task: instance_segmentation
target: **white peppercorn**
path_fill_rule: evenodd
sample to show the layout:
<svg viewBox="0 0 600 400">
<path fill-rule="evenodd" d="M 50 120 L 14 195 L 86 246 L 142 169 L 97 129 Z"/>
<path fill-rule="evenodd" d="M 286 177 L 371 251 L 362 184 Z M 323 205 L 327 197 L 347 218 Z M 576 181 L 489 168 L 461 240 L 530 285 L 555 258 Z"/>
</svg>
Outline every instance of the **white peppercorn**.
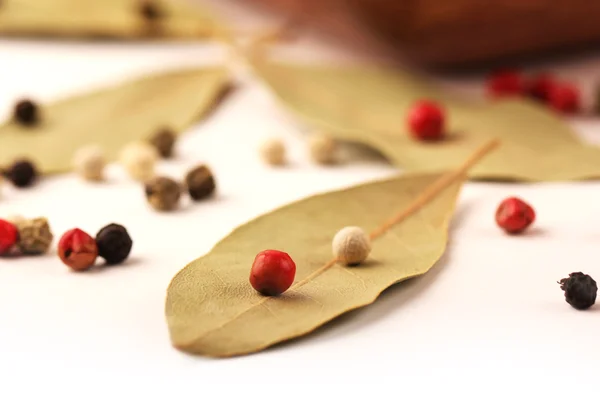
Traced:
<svg viewBox="0 0 600 400">
<path fill-rule="evenodd" d="M 286 150 L 283 141 L 277 138 L 267 138 L 261 145 L 259 149 L 261 157 L 265 163 L 270 165 L 277 166 L 285 164 L 286 160 Z"/>
<path fill-rule="evenodd" d="M 76 151 L 73 157 L 73 167 L 80 176 L 86 180 L 93 181 L 100 181 L 104 179 L 104 169 L 106 165 L 106 160 L 104 152 L 101 147 L 94 145 L 90 145 L 81 148 Z"/>
<path fill-rule="evenodd" d="M 335 236 L 332 243 L 333 254 L 337 259 L 338 261 L 347 265 L 357 265 L 364 261 L 368 256 L 371 250 L 371 244 L 369 236 L 359 227 L 352 226 L 341 229 Z"/>
<path fill-rule="evenodd" d="M 319 133 L 311 135 L 308 142 L 310 154 L 312 159 L 317 163 L 322 164 L 332 164 L 336 162 L 338 145 L 334 139 L 324 134 Z"/>
<path fill-rule="evenodd" d="M 157 150 L 151 145 L 145 142 L 134 142 L 125 146 L 121 151 L 120 160 L 125 169 L 132 178 L 139 181 L 146 181 L 152 178 L 155 173 L 155 166 L 159 156 Z"/>
</svg>

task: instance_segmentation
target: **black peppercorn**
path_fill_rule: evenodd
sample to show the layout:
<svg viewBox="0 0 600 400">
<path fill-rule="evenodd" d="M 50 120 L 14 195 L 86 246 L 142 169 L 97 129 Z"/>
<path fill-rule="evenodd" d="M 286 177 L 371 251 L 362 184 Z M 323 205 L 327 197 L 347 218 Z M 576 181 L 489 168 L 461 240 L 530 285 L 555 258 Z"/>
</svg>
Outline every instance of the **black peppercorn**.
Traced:
<svg viewBox="0 0 600 400">
<path fill-rule="evenodd" d="M 125 227 L 118 224 L 113 223 L 104 227 L 97 233 L 95 238 L 98 249 L 98 255 L 106 260 L 106 264 L 113 265 L 119 264 L 126 260 L 130 253 L 133 243 Z"/>
<path fill-rule="evenodd" d="M 143 18 L 150 21 L 155 21 L 163 16 L 163 12 L 155 1 L 149 0 L 141 0 L 139 7 L 139 11 Z"/>
<path fill-rule="evenodd" d="M 164 128 L 160 130 L 153 136 L 149 140 L 150 144 L 154 146 L 160 155 L 160 156 L 164 158 L 168 158 L 172 156 L 173 150 L 174 145 L 176 140 L 176 136 L 169 128 Z"/>
<path fill-rule="evenodd" d="M 27 99 L 23 99 L 16 103 L 14 110 L 14 119 L 16 122 L 26 126 L 31 126 L 37 124 L 39 120 L 39 113 L 38 106 L 32 101 Z"/>
<path fill-rule="evenodd" d="M 569 278 L 560 279 L 559 283 L 561 288 L 564 292 L 566 301 L 573 307 L 579 310 L 584 310 L 592 306 L 595 302 L 598 288 L 596 282 L 588 275 L 584 274 L 581 272 L 576 272 L 569 274 Z"/>
<path fill-rule="evenodd" d="M 204 165 L 200 165 L 187 173 L 185 180 L 188 192 L 193 200 L 198 201 L 210 196 L 214 191 L 216 186 L 214 177 L 210 169 Z"/>
<path fill-rule="evenodd" d="M 36 168 L 32 162 L 25 159 L 21 159 L 14 162 L 7 170 L 3 171 L 4 176 L 9 180 L 16 186 L 20 188 L 31 186 L 37 178 L 38 173 Z"/>
</svg>

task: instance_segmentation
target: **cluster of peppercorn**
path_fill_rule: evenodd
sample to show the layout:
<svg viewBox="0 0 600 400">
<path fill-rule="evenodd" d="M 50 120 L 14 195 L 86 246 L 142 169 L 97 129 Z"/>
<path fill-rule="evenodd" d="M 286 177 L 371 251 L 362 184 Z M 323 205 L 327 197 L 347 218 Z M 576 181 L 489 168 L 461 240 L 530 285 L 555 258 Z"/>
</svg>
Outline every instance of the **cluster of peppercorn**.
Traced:
<svg viewBox="0 0 600 400">
<path fill-rule="evenodd" d="M 489 97 L 494 98 L 498 98 L 516 96 L 527 97 L 549 106 L 550 108 L 562 113 L 575 113 L 579 111 L 581 107 L 580 93 L 576 85 L 558 79 L 550 73 L 541 73 L 528 78 L 518 71 L 510 69 L 505 69 L 494 73 L 488 78 L 486 90 Z"/>
<path fill-rule="evenodd" d="M 19 216 L 15 216 L 8 219 L 0 219 L 0 256 L 39 255 L 47 253 L 51 245 L 53 238 L 53 234 L 46 218 L 42 218 L 26 219 Z"/>
<path fill-rule="evenodd" d="M 313 162 L 323 165 L 334 165 L 339 159 L 338 154 L 339 147 L 337 142 L 329 136 L 321 132 L 317 132 L 310 135 L 307 142 L 310 157 Z M 281 166 L 287 164 L 286 146 L 281 139 L 273 137 L 274 138 L 268 138 L 262 142 L 259 148 L 259 152 L 262 159 L 265 163 L 274 166 Z"/>
<path fill-rule="evenodd" d="M 501 202 L 495 214 L 496 223 L 507 233 L 513 235 L 522 233 L 534 222 L 536 215 L 534 209 L 524 201 L 515 197 L 510 197 Z M 566 301 L 575 308 L 581 310 L 587 309 L 595 303 L 597 291 L 597 284 L 590 276 L 579 272 L 569 274 L 569 278 L 565 278 L 559 281 L 560 286 L 564 293 Z"/>
<path fill-rule="evenodd" d="M 160 176 L 154 177 L 145 182 L 145 193 L 149 204 L 155 209 L 159 211 L 171 211 L 176 209 L 179 205 L 182 192 L 187 191 L 191 199 L 195 202 L 203 200 L 209 197 L 214 193 L 216 186 L 215 180 L 212 171 L 205 165 L 199 165 L 187 172 L 184 179 L 184 185 L 168 177 Z"/>
<path fill-rule="evenodd" d="M 126 228 L 118 224 L 113 223 L 104 227 L 96 234 L 95 238 L 78 228 L 71 229 L 63 234 L 58 243 L 58 254 L 62 262 L 74 271 L 87 271 L 95 265 L 98 256 L 104 259 L 107 266 L 122 264 L 128 258 L 132 248 L 133 242 Z"/>
<path fill-rule="evenodd" d="M 527 79 L 520 73 L 514 70 L 502 70 L 491 75 L 488 79 L 486 85 L 486 91 L 489 97 L 494 99 L 519 96 L 533 99 L 561 113 L 577 113 L 581 108 L 580 93 L 576 86 L 568 82 L 561 81 L 549 73 L 542 73 Z M 407 122 L 410 134 L 416 139 L 423 141 L 435 141 L 443 139 L 446 134 L 445 122 L 446 118 L 443 106 L 437 102 L 427 99 L 422 99 L 414 103 L 410 108 L 407 115 Z"/>
<path fill-rule="evenodd" d="M 283 293 L 291 287 L 295 278 L 296 266 L 289 254 L 278 250 L 266 250 L 261 252 L 256 256 L 251 268 L 249 281 L 253 288 L 261 294 L 267 296 L 277 296 Z M 355 266 L 365 261 L 370 253 L 371 249 L 371 240 L 361 227 L 352 226 L 341 229 L 334 237 L 332 241 L 332 250 L 334 257 L 333 262 L 339 262 L 348 266 Z"/>
<path fill-rule="evenodd" d="M 282 251 L 269 249 L 257 254 L 251 268 L 249 281 L 253 288 L 262 295 L 269 296 L 277 296 L 283 293 L 291 287 L 294 281 L 296 272 L 296 266 L 290 255 Z M 341 229 L 334 237 L 332 241 L 332 247 L 334 258 L 332 262 L 337 262 L 350 266 L 357 266 L 366 260 L 371 251 L 371 237 L 360 228 L 352 226 Z M 522 234 L 535 221 L 536 215 L 534 210 L 527 202 L 515 197 L 511 197 L 502 201 L 496 211 L 495 218 L 497 225 L 507 233 L 513 235 Z M 597 284 L 591 277 L 580 272 L 576 272 L 559 281 L 560 287 L 564 292 L 566 301 L 576 309 L 583 310 L 592 306 L 595 302 L 597 291 Z"/>
</svg>

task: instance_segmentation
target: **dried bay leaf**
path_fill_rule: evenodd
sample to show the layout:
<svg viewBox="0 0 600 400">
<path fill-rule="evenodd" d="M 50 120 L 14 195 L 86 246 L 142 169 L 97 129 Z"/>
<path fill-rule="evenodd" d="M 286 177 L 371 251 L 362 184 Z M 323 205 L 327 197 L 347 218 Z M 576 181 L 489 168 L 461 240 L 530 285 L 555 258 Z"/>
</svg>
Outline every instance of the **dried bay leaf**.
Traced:
<svg viewBox="0 0 600 400">
<path fill-rule="evenodd" d="M 140 12 L 140 0 L 3 0 L 0 5 L 0 35 L 78 37 L 94 37 L 134 39 L 138 38 L 189 39 L 212 36 L 217 28 L 218 24 L 214 17 L 198 6 L 184 0 L 154 0 L 163 17 L 151 22 L 144 19 Z"/>
<path fill-rule="evenodd" d="M 228 70 L 218 67 L 207 67 L 156 74 L 97 91 L 41 105 L 42 120 L 38 126 L 25 128 L 11 120 L 0 126 L 0 165 L 6 165 L 20 157 L 30 157 L 44 174 L 70 171 L 72 155 L 80 147 L 89 144 L 97 144 L 103 148 L 109 160 L 115 160 L 124 144 L 134 140 L 144 140 L 163 127 L 168 127 L 177 132 L 184 130 L 208 112 L 221 93 L 229 88 L 230 82 Z"/>
<path fill-rule="evenodd" d="M 503 144 L 500 149 L 470 171 L 470 178 L 489 180 L 548 181 L 591 179 L 600 177 L 600 149 L 582 144 L 567 125 L 556 116 L 539 106 L 524 100 L 509 100 L 483 104 L 463 100 L 437 90 L 424 82 L 401 71 L 362 67 L 303 66 L 270 61 L 255 63 L 255 70 L 290 110 L 313 127 L 325 130 L 338 139 L 362 143 L 377 149 L 394 164 L 407 170 L 424 172 L 446 169 L 456 164 L 483 143 L 493 138 L 499 138 Z M 436 99 L 444 104 L 448 111 L 450 134 L 447 140 L 433 143 L 419 142 L 409 137 L 405 120 L 406 111 L 414 101 L 422 98 Z"/>
<path fill-rule="evenodd" d="M 466 171 L 496 145 L 491 143 L 478 150 L 457 172 L 410 175 L 361 185 L 304 199 L 260 217 L 238 228 L 220 242 L 206 255 L 194 261 L 177 274 L 169 286 L 166 307 L 166 316 L 173 345 L 183 351 L 216 357 L 225 357 L 256 352 L 278 343 L 306 334 L 343 313 L 372 303 L 384 289 L 398 282 L 426 273 L 442 255 L 446 247 L 448 227 L 460 189 L 466 177 Z M 267 248 L 278 249 L 289 253 L 297 264 L 296 283 L 280 297 L 263 297 L 256 293 L 248 282 L 251 264 L 256 254 Z M 373 249 L 368 261 L 357 267 L 341 266 L 331 259 L 331 241 L 337 230 L 350 225 L 357 225 L 372 233 Z"/>
</svg>

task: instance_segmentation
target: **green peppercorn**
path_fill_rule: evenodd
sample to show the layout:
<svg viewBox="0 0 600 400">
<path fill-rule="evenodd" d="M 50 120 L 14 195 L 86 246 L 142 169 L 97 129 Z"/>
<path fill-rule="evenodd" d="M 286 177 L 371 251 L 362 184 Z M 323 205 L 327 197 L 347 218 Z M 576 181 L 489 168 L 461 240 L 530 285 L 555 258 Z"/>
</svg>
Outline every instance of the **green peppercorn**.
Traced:
<svg viewBox="0 0 600 400">
<path fill-rule="evenodd" d="M 564 292 L 566 302 L 570 304 L 573 307 L 579 310 L 584 310 L 592 306 L 595 302 L 598 288 L 596 282 L 588 275 L 584 274 L 581 272 L 570 273 L 568 278 L 561 279 L 559 282 L 561 288 Z"/>
<path fill-rule="evenodd" d="M 97 234 L 95 238 L 98 249 L 98 255 L 103 258 L 104 258 L 107 264 L 112 265 L 120 264 L 128 258 L 132 248 L 133 242 L 126 228 L 121 225 L 112 223 L 102 228 Z"/>
<path fill-rule="evenodd" d="M 46 218 L 36 218 L 31 220 L 27 219 L 19 221 L 16 223 L 19 233 L 19 238 L 17 245 L 21 252 L 28 255 L 38 255 L 46 253 L 49 249 L 53 240 L 53 234 Z"/>
<path fill-rule="evenodd" d="M 216 187 L 215 180 L 211 170 L 206 165 L 200 165 L 188 172 L 185 179 L 188 192 L 193 200 L 198 201 L 212 195 Z"/>
</svg>

